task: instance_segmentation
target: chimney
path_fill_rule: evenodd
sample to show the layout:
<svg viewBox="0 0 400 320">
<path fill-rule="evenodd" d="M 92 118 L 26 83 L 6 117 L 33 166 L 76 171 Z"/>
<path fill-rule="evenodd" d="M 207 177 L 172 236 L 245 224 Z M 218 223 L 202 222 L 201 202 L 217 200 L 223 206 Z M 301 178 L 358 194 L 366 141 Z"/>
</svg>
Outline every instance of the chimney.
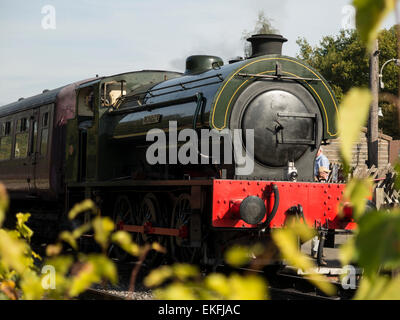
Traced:
<svg viewBox="0 0 400 320">
<path fill-rule="evenodd" d="M 256 34 L 247 39 L 251 43 L 252 49 L 252 55 L 248 58 L 252 58 L 263 55 L 276 54 L 282 55 L 282 44 L 288 40 L 281 35 L 275 34 Z"/>
</svg>

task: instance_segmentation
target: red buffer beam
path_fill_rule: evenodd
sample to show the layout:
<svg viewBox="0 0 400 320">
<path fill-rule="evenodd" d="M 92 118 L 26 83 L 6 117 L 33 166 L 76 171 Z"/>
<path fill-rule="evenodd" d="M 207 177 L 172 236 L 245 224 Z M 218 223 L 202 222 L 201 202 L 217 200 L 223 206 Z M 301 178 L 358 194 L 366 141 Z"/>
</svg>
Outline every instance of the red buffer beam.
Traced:
<svg viewBox="0 0 400 320">
<path fill-rule="evenodd" d="M 274 184 L 279 192 L 279 204 L 275 215 L 271 221 L 269 226 L 272 228 L 278 228 L 283 227 L 288 216 L 293 208 L 301 205 L 306 222 L 310 226 L 323 226 L 330 229 L 355 229 L 355 224 L 351 214 L 351 209 L 347 205 L 346 215 L 339 215 L 339 206 L 342 200 L 345 184 L 315 183 L 289 182 L 263 181 L 225 180 L 214 180 L 213 185 L 213 195 L 212 226 L 218 228 L 254 228 L 259 225 L 246 223 L 243 219 L 240 212 L 241 204 L 243 200 L 249 197 L 261 199 L 265 206 L 265 215 L 259 224 L 265 222 L 274 205 L 275 199 L 273 188 Z"/>
</svg>

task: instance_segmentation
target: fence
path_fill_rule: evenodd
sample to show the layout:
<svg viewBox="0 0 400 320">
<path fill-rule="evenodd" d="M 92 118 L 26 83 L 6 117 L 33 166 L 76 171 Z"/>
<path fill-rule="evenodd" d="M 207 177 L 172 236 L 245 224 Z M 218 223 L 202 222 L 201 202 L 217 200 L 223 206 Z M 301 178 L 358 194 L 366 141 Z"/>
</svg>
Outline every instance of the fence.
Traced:
<svg viewBox="0 0 400 320">
<path fill-rule="evenodd" d="M 392 166 L 389 164 L 384 167 L 378 168 L 374 166 L 369 169 L 366 165 L 354 167 L 349 175 L 349 177 L 361 178 L 359 179 L 370 177 L 374 180 L 374 186 L 373 195 L 374 201 L 378 209 L 382 207 L 398 207 L 400 202 L 400 191 L 395 189 L 396 172 Z M 327 182 L 334 183 L 345 183 L 347 179 L 344 174 L 343 167 L 340 163 L 331 163 L 330 168 L 330 173 Z"/>
</svg>

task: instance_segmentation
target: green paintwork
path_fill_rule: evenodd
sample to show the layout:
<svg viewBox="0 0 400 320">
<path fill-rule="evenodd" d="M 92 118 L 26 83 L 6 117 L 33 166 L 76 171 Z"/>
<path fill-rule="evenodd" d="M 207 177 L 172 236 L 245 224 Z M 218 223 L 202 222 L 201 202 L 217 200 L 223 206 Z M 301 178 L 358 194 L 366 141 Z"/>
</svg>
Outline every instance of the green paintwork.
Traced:
<svg viewBox="0 0 400 320">
<path fill-rule="evenodd" d="M 276 68 L 276 63 L 281 64 L 281 72 L 283 76 L 299 77 L 306 78 L 317 78 L 323 81 L 313 81 L 299 80 L 300 83 L 312 94 L 319 105 L 324 122 L 323 139 L 330 139 L 338 137 L 335 122 L 336 115 L 338 111 L 338 106 L 332 90 L 326 80 L 316 71 L 299 60 L 289 57 L 278 55 L 269 55 L 248 60 L 229 75 L 219 89 L 213 101 L 210 117 L 210 127 L 220 130 L 228 127 L 230 114 L 235 100 L 245 88 L 255 80 L 255 79 L 236 76 L 240 73 L 274 75 Z M 276 80 L 266 80 L 270 82 Z"/>
<path fill-rule="evenodd" d="M 108 117 L 110 107 L 102 107 L 100 101 L 101 89 L 103 84 L 107 82 L 125 80 L 127 93 L 131 90 L 145 85 L 158 83 L 172 78 L 179 77 L 180 73 L 161 71 L 137 71 L 101 78 L 92 82 L 84 84 L 77 89 L 85 87 L 89 84 L 93 86 L 94 90 L 94 99 L 95 103 L 93 125 L 87 131 L 86 166 L 86 181 L 95 181 L 108 179 L 113 176 L 115 167 L 124 162 L 124 155 L 126 152 L 117 146 L 109 143 L 110 137 L 116 124 L 121 117 Z M 65 178 L 67 183 L 76 183 L 80 182 L 79 172 L 80 152 L 78 122 L 77 115 L 75 118 L 68 120 L 67 125 L 66 150 L 66 167 Z M 78 95 L 77 94 L 76 113 L 79 107 Z"/>
<path fill-rule="evenodd" d="M 198 104 L 194 101 L 162 107 L 157 107 L 153 110 L 122 113 L 114 112 L 111 107 L 101 107 L 100 100 L 102 85 L 107 82 L 125 80 L 127 96 L 131 90 L 145 91 L 151 87 L 156 88 L 157 94 L 172 91 L 164 95 L 147 96 L 146 104 L 150 105 L 193 96 L 200 93 L 204 100 L 204 106 L 199 114 L 195 125 L 200 127 L 207 126 L 221 130 L 229 126 L 230 114 L 236 99 L 244 89 L 254 81 L 294 81 L 292 80 L 275 80 L 271 79 L 263 80 L 247 77 L 236 76 L 239 73 L 275 75 L 276 71 L 276 64 L 280 63 L 282 76 L 320 79 L 320 81 L 298 80 L 314 97 L 320 108 L 323 120 L 323 139 L 336 138 L 335 118 L 337 113 L 337 104 L 333 92 L 325 79 L 317 72 L 302 62 L 293 58 L 279 55 L 267 55 L 223 66 L 219 69 L 209 71 L 196 75 L 182 75 L 174 72 L 156 71 L 143 71 L 127 73 L 99 79 L 94 85 L 95 89 L 95 101 L 94 126 L 88 129 L 86 167 L 86 181 L 103 181 L 127 175 L 137 167 L 138 155 L 135 148 L 140 145 L 139 141 L 130 143 L 128 139 L 137 137 L 142 140 L 145 133 L 153 127 L 168 129 L 168 121 L 178 121 L 178 128 L 194 127 L 194 120 Z M 79 182 L 78 174 L 79 170 L 78 122 L 76 118 L 68 121 L 68 128 L 66 148 L 66 178 L 68 183 Z M 180 83 L 190 82 L 197 79 L 201 81 L 188 84 L 183 91 L 176 90 L 174 86 L 179 87 Z M 119 110 L 132 107 L 130 102 L 122 103 Z M 222 78 L 219 82 L 217 74 Z M 147 122 L 146 117 L 151 117 Z M 155 119 L 160 119 L 158 123 Z"/>
<path fill-rule="evenodd" d="M 120 168 L 125 168 L 127 163 L 133 163 L 135 155 L 132 152 L 135 148 L 117 145 L 111 140 L 114 130 L 118 123 L 125 115 L 112 116 L 109 108 L 103 107 L 99 107 L 98 140 L 97 153 L 98 157 L 97 162 L 97 180 L 106 180 L 115 177 L 120 170 Z M 113 81 L 117 81 L 126 80 L 127 95 L 133 89 L 141 91 L 141 87 L 159 83 L 171 79 L 182 76 L 180 73 L 164 71 L 155 71 L 147 70 L 145 71 L 141 71 L 122 74 L 104 78 L 99 85 L 101 89 L 102 83 Z"/>
</svg>

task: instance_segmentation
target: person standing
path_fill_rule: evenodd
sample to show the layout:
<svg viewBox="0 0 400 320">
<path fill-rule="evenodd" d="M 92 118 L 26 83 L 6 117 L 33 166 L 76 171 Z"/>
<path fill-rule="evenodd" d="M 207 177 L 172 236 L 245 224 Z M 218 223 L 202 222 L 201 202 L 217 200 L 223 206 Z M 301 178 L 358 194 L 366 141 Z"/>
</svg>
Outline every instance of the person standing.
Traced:
<svg viewBox="0 0 400 320">
<path fill-rule="evenodd" d="M 325 182 L 327 181 L 330 170 L 329 169 L 330 163 L 327 157 L 323 154 L 323 150 L 321 146 L 317 152 L 317 156 L 315 162 L 314 172 L 315 180 L 319 182 Z M 311 246 L 311 255 L 313 258 L 317 258 L 319 244 L 320 240 L 318 236 L 316 236 L 312 239 Z"/>
<path fill-rule="evenodd" d="M 330 163 L 327 157 L 323 154 L 323 150 L 321 146 L 318 151 L 317 156 L 315 162 L 314 170 L 314 174 L 316 181 L 322 182 L 326 182 L 327 181 L 330 170 L 329 169 Z"/>
</svg>

